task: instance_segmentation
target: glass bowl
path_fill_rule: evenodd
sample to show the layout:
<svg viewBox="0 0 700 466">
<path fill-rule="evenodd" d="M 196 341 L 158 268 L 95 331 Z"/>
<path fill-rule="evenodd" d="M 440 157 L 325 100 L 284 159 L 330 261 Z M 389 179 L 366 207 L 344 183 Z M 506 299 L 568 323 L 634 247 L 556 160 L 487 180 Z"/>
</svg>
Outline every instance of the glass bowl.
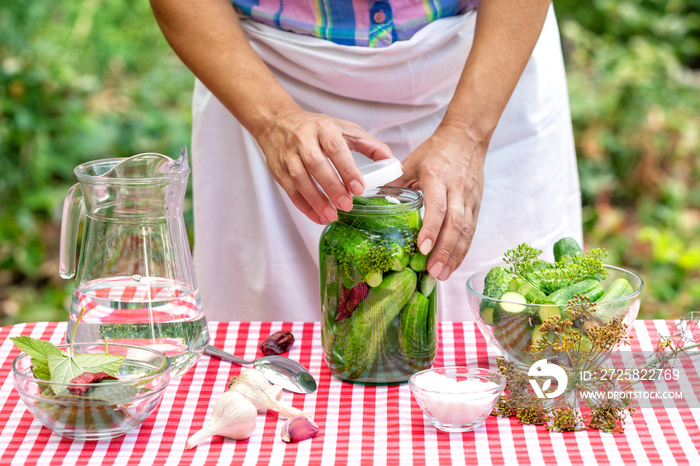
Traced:
<svg viewBox="0 0 700 466">
<path fill-rule="evenodd" d="M 27 408 L 44 426 L 64 437 L 80 440 L 101 440 L 120 436 L 143 422 L 159 404 L 170 379 L 170 362 L 164 354 L 151 348 L 122 344 L 108 344 L 109 353 L 122 355 L 126 358 L 116 376 L 119 380 L 112 380 L 95 383 L 80 384 L 72 383 L 55 383 L 35 378 L 32 373 L 30 356 L 24 352 L 14 360 L 12 367 L 15 387 Z M 105 343 L 83 343 L 72 346 L 75 354 L 105 352 Z M 56 346 L 62 350 L 68 350 L 69 344 Z M 84 395 L 71 394 L 84 390 Z"/>
<path fill-rule="evenodd" d="M 498 318 L 498 311 L 493 311 L 509 305 L 521 303 L 511 303 L 483 296 L 484 280 L 490 269 L 485 269 L 474 274 L 468 279 L 466 285 L 470 309 L 475 317 L 476 323 L 485 339 L 507 359 L 516 363 L 522 367 L 530 367 L 533 362 L 530 356 L 530 349 L 533 341 L 543 336 L 538 331 L 538 326 L 545 317 L 552 315 L 559 315 L 566 310 L 566 305 L 542 304 L 527 304 L 527 312 L 516 314 L 501 313 L 507 318 Z M 615 318 L 620 318 L 630 329 L 639 312 L 643 285 L 642 279 L 635 273 L 625 269 L 605 264 L 608 276 L 600 282 L 605 290 L 616 280 L 622 278 L 626 279 L 634 291 L 617 299 L 595 302 L 596 308 L 592 319 L 595 324 L 605 324 Z"/>
<path fill-rule="evenodd" d="M 468 367 L 443 367 L 425 370 L 415 373 L 408 380 L 409 386 L 412 393 L 425 415 L 437 429 L 447 432 L 465 432 L 478 428 L 491 413 L 498 399 L 504 391 L 506 383 L 505 377 L 498 372 L 488 369 Z"/>
</svg>

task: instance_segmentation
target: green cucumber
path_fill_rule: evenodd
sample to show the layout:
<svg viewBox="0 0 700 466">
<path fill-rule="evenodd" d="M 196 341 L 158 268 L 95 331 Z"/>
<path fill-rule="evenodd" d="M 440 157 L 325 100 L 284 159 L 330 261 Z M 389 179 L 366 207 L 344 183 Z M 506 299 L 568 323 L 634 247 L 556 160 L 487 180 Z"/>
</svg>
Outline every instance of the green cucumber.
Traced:
<svg viewBox="0 0 700 466">
<path fill-rule="evenodd" d="M 577 256 L 583 256 L 584 254 L 582 249 L 575 239 L 570 237 L 565 237 L 560 239 L 554 244 L 553 248 L 554 258 L 555 262 L 559 262 L 564 256 L 568 256 L 572 257 Z"/>
<path fill-rule="evenodd" d="M 383 274 L 380 270 L 375 270 L 364 275 L 363 280 L 371 287 L 378 287 L 382 283 L 383 279 Z"/>
<path fill-rule="evenodd" d="M 417 275 L 409 267 L 400 272 L 393 272 L 386 274 L 381 284 L 375 288 L 371 288 L 365 299 L 361 301 L 353 313 L 347 318 L 337 322 L 335 326 L 336 336 L 331 350 L 333 363 L 345 379 L 356 379 L 368 374 L 380 356 L 383 348 L 385 336 L 394 318 L 398 316 L 413 294 L 417 284 Z"/>
<path fill-rule="evenodd" d="M 604 293 L 599 299 L 600 302 L 608 301 L 626 296 L 631 294 L 635 291 L 626 278 L 617 278 L 607 289 Z"/>
<path fill-rule="evenodd" d="M 400 271 L 404 269 L 409 264 L 410 258 L 409 254 L 407 253 L 404 245 L 399 243 L 393 243 L 391 246 L 390 259 L 391 257 L 389 268 L 393 271 Z"/>
<path fill-rule="evenodd" d="M 429 304 L 428 318 L 427 329 L 427 341 L 434 341 L 436 350 L 437 350 L 437 291 L 435 291 L 428 296 Z"/>
<path fill-rule="evenodd" d="M 517 292 L 523 295 L 526 299 L 528 303 L 536 304 L 540 304 L 546 301 L 548 297 L 545 293 L 530 282 L 525 282 L 518 288 Z"/>
<path fill-rule="evenodd" d="M 617 300 L 633 294 L 635 290 L 627 280 L 623 278 L 618 278 L 611 284 L 599 300 L 596 311 L 594 315 L 600 322 L 607 323 L 616 318 L 623 319 L 632 303 L 633 299 L 624 299 Z"/>
<path fill-rule="evenodd" d="M 547 304 L 539 307 L 538 311 L 538 315 L 541 322 L 545 322 L 548 319 L 552 317 L 558 317 L 560 320 L 562 316 L 559 306 L 551 304 Z"/>
<path fill-rule="evenodd" d="M 525 279 L 520 276 L 518 276 L 513 278 L 509 284 L 508 292 L 509 291 L 517 291 L 522 284 L 525 283 Z"/>
<path fill-rule="evenodd" d="M 437 279 L 429 274 L 425 273 L 420 276 L 419 282 L 419 291 L 426 297 L 430 296 L 434 290 L 437 284 Z"/>
<path fill-rule="evenodd" d="M 580 296 L 588 297 L 591 302 L 595 302 L 603 295 L 604 291 L 602 286 L 598 280 L 592 279 L 586 279 L 581 281 L 564 287 L 552 293 L 548 296 L 548 300 L 557 305 L 564 305 L 575 296 L 579 295 Z"/>
<path fill-rule="evenodd" d="M 484 322 L 488 325 L 493 325 L 494 307 L 492 306 L 488 306 L 481 310 L 481 316 Z"/>
<path fill-rule="evenodd" d="M 436 341 L 430 326 L 434 324 L 434 319 L 431 319 L 431 309 L 429 299 L 421 293 L 416 291 L 412 295 L 400 314 L 399 337 L 399 348 L 407 365 L 411 368 L 419 371 L 427 368 L 432 364 L 436 350 Z"/>
<path fill-rule="evenodd" d="M 504 313 L 509 314 L 518 314 L 523 313 L 527 314 L 528 308 L 527 303 L 528 305 L 527 299 L 520 293 L 512 291 L 508 291 L 502 295 L 497 304 L 496 309 L 499 315 Z"/>
<path fill-rule="evenodd" d="M 411 257 L 409 261 L 409 266 L 416 272 L 422 272 L 426 271 L 427 267 L 428 255 L 423 254 L 417 250 Z"/>
</svg>

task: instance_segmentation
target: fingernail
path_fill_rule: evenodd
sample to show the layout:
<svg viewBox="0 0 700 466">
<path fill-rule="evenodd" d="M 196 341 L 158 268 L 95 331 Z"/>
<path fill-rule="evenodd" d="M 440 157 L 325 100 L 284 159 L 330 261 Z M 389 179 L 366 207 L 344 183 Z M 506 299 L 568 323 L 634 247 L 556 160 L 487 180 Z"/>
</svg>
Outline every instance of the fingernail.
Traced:
<svg viewBox="0 0 700 466">
<path fill-rule="evenodd" d="M 439 280 L 446 280 L 450 275 L 451 271 L 449 266 L 446 266 L 442 271 L 438 277 Z"/>
<path fill-rule="evenodd" d="M 362 184 L 358 181 L 354 180 L 349 183 L 350 192 L 355 195 L 359 196 L 363 194 L 364 192 L 364 188 Z"/>
<path fill-rule="evenodd" d="M 353 202 L 351 197 L 342 197 L 337 201 L 337 205 L 341 210 L 346 211 L 350 211 L 353 207 Z"/>
<path fill-rule="evenodd" d="M 336 210 L 330 207 L 326 207 L 323 212 L 324 215 L 326 219 L 330 222 L 336 221 L 337 219 L 337 214 Z"/>
<path fill-rule="evenodd" d="M 431 268 L 430 266 L 429 273 L 434 277 L 439 277 L 443 269 L 444 265 L 444 264 L 440 262 L 436 262 Z"/>
<path fill-rule="evenodd" d="M 426 255 L 431 251 L 432 247 L 432 241 L 429 239 L 427 239 L 423 241 L 419 247 L 420 252 L 425 255 Z"/>
</svg>

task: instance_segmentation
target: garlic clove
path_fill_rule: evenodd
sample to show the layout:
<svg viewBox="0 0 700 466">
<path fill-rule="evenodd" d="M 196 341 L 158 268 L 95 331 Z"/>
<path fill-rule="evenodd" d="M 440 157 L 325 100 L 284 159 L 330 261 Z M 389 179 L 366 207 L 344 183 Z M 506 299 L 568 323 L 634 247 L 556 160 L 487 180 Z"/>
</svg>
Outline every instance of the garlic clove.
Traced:
<svg viewBox="0 0 700 466">
<path fill-rule="evenodd" d="M 210 422 L 204 426 L 201 430 L 190 436 L 186 444 L 186 449 L 191 449 L 214 435 L 220 435 L 237 440 L 250 438 L 256 427 L 257 415 L 257 410 L 253 404 L 243 395 L 236 391 L 229 390 L 223 393 L 216 403 L 212 412 L 212 416 Z"/>
<path fill-rule="evenodd" d="M 281 436 L 282 440 L 286 442 L 296 442 L 313 437 L 319 432 L 318 426 L 311 419 L 304 415 L 294 415 L 288 419 L 282 427 Z"/>
</svg>

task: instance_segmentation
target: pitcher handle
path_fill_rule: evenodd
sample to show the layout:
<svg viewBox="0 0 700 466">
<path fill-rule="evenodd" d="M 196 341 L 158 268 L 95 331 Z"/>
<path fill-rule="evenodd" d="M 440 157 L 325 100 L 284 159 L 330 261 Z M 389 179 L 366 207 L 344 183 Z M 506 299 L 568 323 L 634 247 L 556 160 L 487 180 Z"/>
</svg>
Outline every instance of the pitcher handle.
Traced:
<svg viewBox="0 0 700 466">
<path fill-rule="evenodd" d="M 79 228 L 80 216 L 82 207 L 83 195 L 78 183 L 76 183 L 69 189 L 64 201 L 62 213 L 62 217 L 60 241 L 59 273 L 62 278 L 67 279 L 74 277 L 75 273 L 77 239 Z"/>
</svg>

